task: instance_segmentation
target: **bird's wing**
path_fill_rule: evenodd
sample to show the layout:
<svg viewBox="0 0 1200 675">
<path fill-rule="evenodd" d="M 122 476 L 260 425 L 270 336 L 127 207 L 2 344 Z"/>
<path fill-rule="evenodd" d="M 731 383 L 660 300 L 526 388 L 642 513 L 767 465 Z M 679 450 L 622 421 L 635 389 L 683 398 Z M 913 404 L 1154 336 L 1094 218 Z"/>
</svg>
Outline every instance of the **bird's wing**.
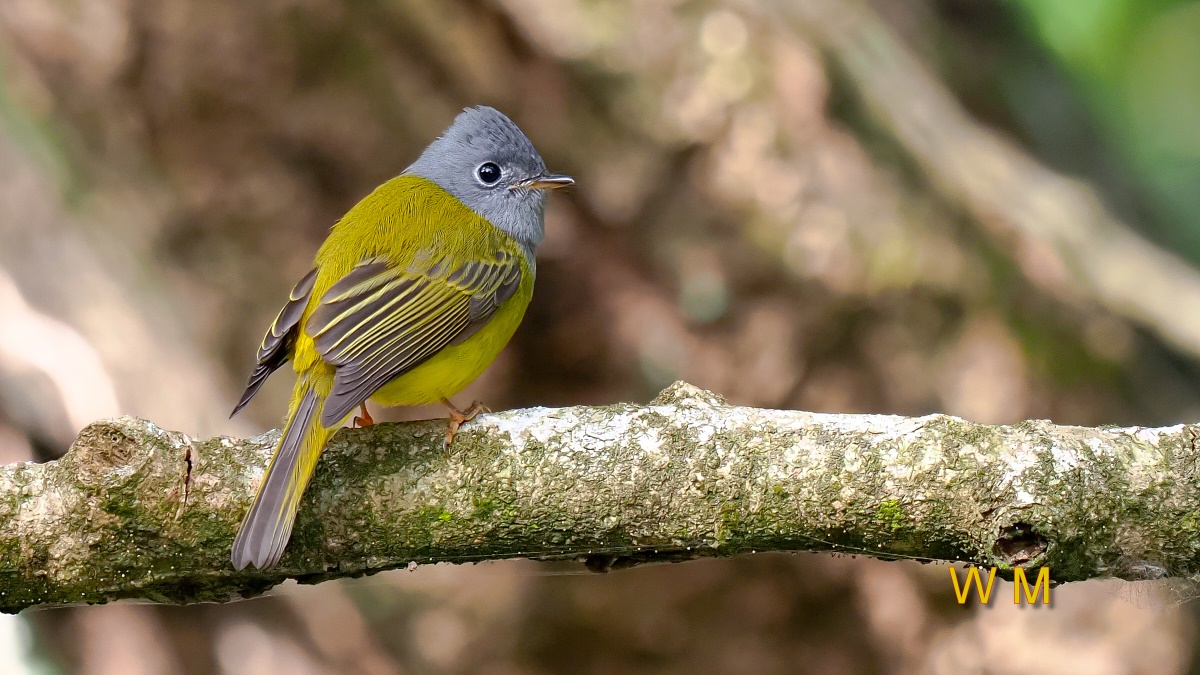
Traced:
<svg viewBox="0 0 1200 675">
<path fill-rule="evenodd" d="M 289 294 L 289 300 L 280 311 L 263 339 L 258 352 L 255 367 L 250 376 L 244 393 L 232 412 L 231 417 L 239 412 L 256 394 L 269 375 L 287 362 L 290 355 L 290 347 L 298 334 L 298 326 L 311 295 L 318 271 L 314 268 L 300 280 Z"/>
<path fill-rule="evenodd" d="M 326 291 L 304 327 L 324 360 L 336 368 L 333 386 L 323 408 L 321 422 L 326 426 L 335 425 L 389 381 L 418 366 L 444 348 L 464 340 L 488 322 L 499 306 L 516 292 L 521 280 L 522 271 L 518 255 L 499 250 L 492 256 L 453 267 L 443 260 L 422 273 L 399 269 L 380 259 L 365 260 Z"/>
</svg>

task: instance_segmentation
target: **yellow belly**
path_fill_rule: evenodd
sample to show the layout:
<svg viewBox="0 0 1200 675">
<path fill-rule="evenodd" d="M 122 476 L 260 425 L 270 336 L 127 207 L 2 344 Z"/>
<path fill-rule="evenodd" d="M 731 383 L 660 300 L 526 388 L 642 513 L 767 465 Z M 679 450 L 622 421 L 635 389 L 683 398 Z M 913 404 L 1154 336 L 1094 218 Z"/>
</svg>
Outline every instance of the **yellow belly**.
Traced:
<svg viewBox="0 0 1200 675">
<path fill-rule="evenodd" d="M 489 322 L 461 344 L 446 347 L 421 365 L 384 385 L 370 399 L 384 406 L 403 406 L 433 403 L 457 394 L 486 370 L 507 344 L 521 322 L 531 296 L 532 283 L 522 283 L 522 288 L 500 307 Z"/>
</svg>

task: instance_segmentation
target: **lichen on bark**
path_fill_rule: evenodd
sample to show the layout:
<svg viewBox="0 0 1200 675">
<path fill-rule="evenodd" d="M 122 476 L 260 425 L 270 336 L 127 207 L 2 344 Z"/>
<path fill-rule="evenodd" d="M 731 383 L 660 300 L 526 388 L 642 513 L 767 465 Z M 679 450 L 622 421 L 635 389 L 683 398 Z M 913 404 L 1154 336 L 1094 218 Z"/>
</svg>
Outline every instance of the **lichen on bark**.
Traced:
<svg viewBox="0 0 1200 675">
<path fill-rule="evenodd" d="M 228 561 L 230 543 L 272 451 L 277 431 L 248 439 L 194 439 L 130 417 L 98 422 L 85 429 L 61 461 L 0 467 L 0 610 L 135 597 L 174 604 L 258 594 L 289 577 L 306 583 L 440 561 L 465 562 L 514 557 L 581 559 L 598 571 L 647 562 L 770 550 L 843 551 L 889 558 L 962 561 L 1001 567 L 1048 565 L 1056 582 L 1107 576 L 1135 579 L 1194 574 L 1200 566 L 1197 427 L 1181 425 L 1162 429 L 1065 427 L 1039 421 L 993 427 L 946 416 L 835 415 L 730 406 L 716 395 L 679 382 L 647 405 L 523 409 L 483 415 L 460 431 L 452 454 L 441 451 L 441 422 L 392 424 L 339 432 L 324 455 L 302 505 L 291 544 L 277 569 L 234 571 Z"/>
</svg>

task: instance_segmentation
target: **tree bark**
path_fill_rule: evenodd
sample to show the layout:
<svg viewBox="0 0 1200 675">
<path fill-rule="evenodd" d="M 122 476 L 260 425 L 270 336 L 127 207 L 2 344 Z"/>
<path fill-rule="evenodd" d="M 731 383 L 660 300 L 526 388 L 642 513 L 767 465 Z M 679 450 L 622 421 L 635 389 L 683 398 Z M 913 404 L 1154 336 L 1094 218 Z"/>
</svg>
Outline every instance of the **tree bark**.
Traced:
<svg viewBox="0 0 1200 675">
<path fill-rule="evenodd" d="M 465 562 L 504 558 L 583 559 L 596 571 L 648 562 L 759 551 L 838 551 L 887 558 L 963 561 L 1002 568 L 1048 565 L 1056 582 L 1111 576 L 1132 580 L 1192 574 L 1200 568 L 1200 455 L 1195 424 L 1161 428 L 1082 428 L 1032 421 L 1006 426 L 982 425 L 943 415 L 913 418 L 879 415 L 823 414 L 730 406 L 715 395 L 678 382 L 648 405 L 524 409 L 484 415 L 463 427 L 450 455 L 441 450 L 442 421 L 390 424 L 339 433 L 325 453 L 303 503 L 288 551 L 274 570 L 234 572 L 228 558 L 231 541 L 271 454 L 277 431 L 249 439 L 194 439 L 131 417 L 99 422 L 84 429 L 65 458 L 51 463 L 0 466 L 0 610 L 137 597 L 165 603 L 220 601 L 258 594 L 288 578 L 312 582 L 440 561 Z"/>
</svg>

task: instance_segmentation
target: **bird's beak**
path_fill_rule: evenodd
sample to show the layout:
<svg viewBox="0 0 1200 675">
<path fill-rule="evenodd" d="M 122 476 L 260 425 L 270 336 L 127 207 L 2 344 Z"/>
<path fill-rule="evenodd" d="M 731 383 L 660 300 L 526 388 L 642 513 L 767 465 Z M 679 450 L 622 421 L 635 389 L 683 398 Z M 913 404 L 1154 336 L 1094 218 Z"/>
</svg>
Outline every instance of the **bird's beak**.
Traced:
<svg viewBox="0 0 1200 675">
<path fill-rule="evenodd" d="M 522 184 L 521 187 L 542 190 L 550 190 L 557 189 L 573 185 L 575 181 L 569 176 L 554 174 L 544 174 L 528 181 Z"/>
</svg>

